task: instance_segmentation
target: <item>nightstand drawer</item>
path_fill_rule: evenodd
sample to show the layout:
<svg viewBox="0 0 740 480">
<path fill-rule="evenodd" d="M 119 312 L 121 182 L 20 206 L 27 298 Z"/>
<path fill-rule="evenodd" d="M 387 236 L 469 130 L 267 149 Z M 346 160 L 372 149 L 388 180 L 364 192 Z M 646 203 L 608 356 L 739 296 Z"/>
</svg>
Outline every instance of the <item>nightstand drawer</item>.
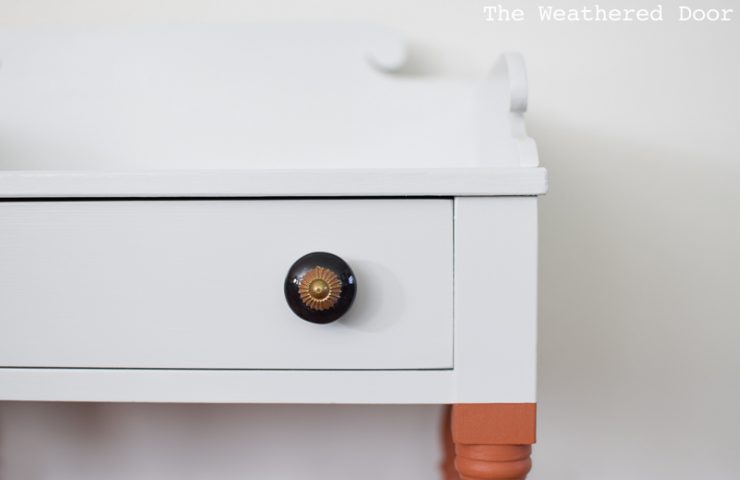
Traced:
<svg viewBox="0 0 740 480">
<path fill-rule="evenodd" d="M 2 202 L 0 208 L 0 366 L 52 367 L 226 369 L 435 369 L 452 367 L 453 216 L 451 199 L 278 199 L 274 200 L 161 200 Z M 332 252 L 346 261 L 355 273 L 357 289 L 353 305 L 338 321 L 323 325 L 306 322 L 291 311 L 282 288 L 289 268 L 298 258 L 312 251 Z"/>
</svg>

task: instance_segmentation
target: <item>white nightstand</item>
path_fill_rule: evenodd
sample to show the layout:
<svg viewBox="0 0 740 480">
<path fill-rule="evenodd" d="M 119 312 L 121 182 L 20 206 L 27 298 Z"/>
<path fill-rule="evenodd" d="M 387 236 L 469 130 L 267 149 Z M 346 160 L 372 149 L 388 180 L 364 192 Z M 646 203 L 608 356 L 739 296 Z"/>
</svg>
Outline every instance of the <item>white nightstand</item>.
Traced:
<svg viewBox="0 0 740 480">
<path fill-rule="evenodd" d="M 525 133 L 526 75 L 520 55 L 504 54 L 489 77 L 479 81 L 425 78 L 403 73 L 404 45 L 393 33 L 371 28 L 225 28 L 88 32 L 4 32 L 0 38 L 0 230 L 0 400 L 285 403 L 451 404 L 457 469 L 465 479 L 525 478 L 535 431 L 537 258 L 537 196 L 547 190 L 546 172 L 539 168 L 535 144 Z"/>
</svg>

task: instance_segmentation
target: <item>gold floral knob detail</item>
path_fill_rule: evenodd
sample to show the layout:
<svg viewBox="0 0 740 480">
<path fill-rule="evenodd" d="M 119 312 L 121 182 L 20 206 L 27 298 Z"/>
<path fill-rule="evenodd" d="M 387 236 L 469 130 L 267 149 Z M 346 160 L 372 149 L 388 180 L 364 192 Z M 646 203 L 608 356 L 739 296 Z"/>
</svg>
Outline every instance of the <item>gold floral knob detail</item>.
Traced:
<svg viewBox="0 0 740 480">
<path fill-rule="evenodd" d="M 347 313 L 353 303 L 357 288 L 357 281 L 351 268 L 343 259 L 332 253 L 317 251 L 302 256 L 291 265 L 284 280 L 283 287 L 286 301 L 292 312 L 305 321 L 317 324 L 327 324 L 335 321 Z"/>
<path fill-rule="evenodd" d="M 331 270 L 323 267 L 317 266 L 307 272 L 300 281 L 299 289 L 299 294 L 302 302 L 309 308 L 313 310 L 322 311 L 330 309 L 339 301 L 342 290 L 342 284 L 337 274 Z"/>
</svg>

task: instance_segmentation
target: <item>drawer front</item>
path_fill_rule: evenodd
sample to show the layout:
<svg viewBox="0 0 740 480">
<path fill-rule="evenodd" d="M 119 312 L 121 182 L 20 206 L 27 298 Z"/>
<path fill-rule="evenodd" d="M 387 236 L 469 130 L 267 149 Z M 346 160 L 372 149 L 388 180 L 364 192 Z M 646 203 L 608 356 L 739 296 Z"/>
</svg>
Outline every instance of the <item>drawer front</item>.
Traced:
<svg viewBox="0 0 740 480">
<path fill-rule="evenodd" d="M 451 199 L 343 199 L 279 200 L 165 200 L 0 202 L 0 366 L 7 367 L 242 369 L 435 369 L 452 367 L 453 287 L 453 216 Z M 287 305 L 282 287 L 289 267 L 300 257 L 315 250 L 336 253 L 350 265 L 358 281 L 354 304 L 340 320 L 324 325 L 309 323 L 296 316 Z"/>
</svg>

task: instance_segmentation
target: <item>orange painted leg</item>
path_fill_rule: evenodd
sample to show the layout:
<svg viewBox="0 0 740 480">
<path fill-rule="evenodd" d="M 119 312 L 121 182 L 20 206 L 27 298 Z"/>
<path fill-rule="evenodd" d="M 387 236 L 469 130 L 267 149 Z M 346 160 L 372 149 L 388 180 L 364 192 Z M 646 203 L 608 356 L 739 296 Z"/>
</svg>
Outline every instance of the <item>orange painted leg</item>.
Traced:
<svg viewBox="0 0 740 480">
<path fill-rule="evenodd" d="M 455 446 L 452 439 L 451 428 L 451 406 L 447 406 L 445 409 L 442 420 L 442 438 L 443 454 L 442 461 L 440 465 L 443 480 L 460 480 L 460 478 L 455 467 Z"/>
<path fill-rule="evenodd" d="M 452 407 L 451 420 L 452 439 L 455 445 L 455 467 L 462 480 L 524 480 L 531 468 L 531 445 L 535 442 L 536 404 L 457 404 Z"/>
</svg>

